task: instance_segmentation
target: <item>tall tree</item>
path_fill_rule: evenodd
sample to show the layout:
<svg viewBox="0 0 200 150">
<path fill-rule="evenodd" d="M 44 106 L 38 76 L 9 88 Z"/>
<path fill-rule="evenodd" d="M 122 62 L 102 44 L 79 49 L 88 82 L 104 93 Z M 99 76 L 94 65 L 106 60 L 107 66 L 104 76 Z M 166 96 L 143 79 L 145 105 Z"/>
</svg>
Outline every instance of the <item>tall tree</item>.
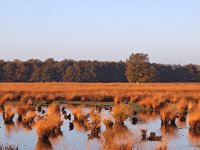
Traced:
<svg viewBox="0 0 200 150">
<path fill-rule="evenodd" d="M 126 72 L 127 80 L 130 82 L 152 82 L 154 81 L 156 76 L 157 76 L 156 69 L 155 67 L 151 66 L 149 62 L 149 58 L 148 54 L 138 53 L 134 54 L 133 52 L 127 60 L 126 65 Z"/>
</svg>

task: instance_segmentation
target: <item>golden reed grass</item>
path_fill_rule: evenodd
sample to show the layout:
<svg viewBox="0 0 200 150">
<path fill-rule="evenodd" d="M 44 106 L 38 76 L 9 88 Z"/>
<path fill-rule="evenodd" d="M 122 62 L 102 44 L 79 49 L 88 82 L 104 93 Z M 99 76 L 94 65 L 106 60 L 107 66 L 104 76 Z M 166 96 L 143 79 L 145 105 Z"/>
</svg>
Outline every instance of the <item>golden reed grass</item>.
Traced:
<svg viewBox="0 0 200 150">
<path fill-rule="evenodd" d="M 39 140 L 40 138 L 44 138 L 48 139 L 49 135 L 54 132 L 55 132 L 56 129 L 61 128 L 59 127 L 63 124 L 62 123 L 59 106 L 55 104 L 53 104 L 48 107 L 48 111 L 47 115 L 43 118 L 38 119 L 36 122 L 36 129 L 38 136 Z"/>
<path fill-rule="evenodd" d="M 121 123 L 123 123 L 127 118 L 131 116 L 133 112 L 130 106 L 126 104 L 120 103 L 122 104 L 115 104 L 112 110 L 112 112 L 111 112 L 116 122 L 120 124 Z"/>
<path fill-rule="evenodd" d="M 29 99 L 42 100 L 63 100 L 61 99 L 70 100 L 95 101 L 114 101 L 114 98 L 116 102 L 123 100 L 132 100 L 132 101 L 136 100 L 140 97 L 147 97 L 152 98 L 151 106 L 156 107 L 157 102 L 161 99 L 170 98 L 171 100 L 175 97 L 180 98 L 187 98 L 187 99 L 191 98 L 199 100 L 200 94 L 200 84 L 194 83 L 151 83 L 145 84 L 123 83 L 0 83 L 0 102 L 3 102 L 7 100 L 14 100 L 18 98 L 20 99 L 23 98 L 27 100 Z"/>
<path fill-rule="evenodd" d="M 195 134 L 200 135 L 200 103 L 189 113 L 188 117 L 188 121 L 190 126 L 190 129 L 193 133 L 197 133 Z"/>
</svg>

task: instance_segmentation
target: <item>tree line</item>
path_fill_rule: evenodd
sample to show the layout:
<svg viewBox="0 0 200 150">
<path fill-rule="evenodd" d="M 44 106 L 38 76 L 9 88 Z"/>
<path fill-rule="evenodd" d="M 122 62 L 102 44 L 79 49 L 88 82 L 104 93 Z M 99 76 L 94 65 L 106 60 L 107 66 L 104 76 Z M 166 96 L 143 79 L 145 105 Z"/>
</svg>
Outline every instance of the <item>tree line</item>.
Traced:
<svg viewBox="0 0 200 150">
<path fill-rule="evenodd" d="M 0 60 L 0 82 L 200 82 L 200 66 L 191 64 L 182 66 L 180 65 L 166 65 L 162 64 L 150 63 L 149 60 L 148 54 L 137 53 L 135 54 L 131 54 L 129 58 L 125 61 L 120 61 L 116 62 L 112 61 L 92 61 L 86 60 L 77 61 L 69 59 L 66 59 L 62 61 L 55 61 L 54 59 L 50 58 L 44 61 L 36 59 L 32 59 L 25 61 L 16 60 L 12 61 L 8 61 Z"/>
</svg>

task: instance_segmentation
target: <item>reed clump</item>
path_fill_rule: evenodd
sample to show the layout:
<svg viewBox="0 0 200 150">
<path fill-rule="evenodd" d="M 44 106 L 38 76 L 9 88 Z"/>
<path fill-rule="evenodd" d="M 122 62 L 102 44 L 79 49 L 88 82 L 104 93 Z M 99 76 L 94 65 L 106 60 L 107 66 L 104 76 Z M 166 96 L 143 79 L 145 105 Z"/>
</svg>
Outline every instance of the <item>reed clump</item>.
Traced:
<svg viewBox="0 0 200 150">
<path fill-rule="evenodd" d="M 88 124 L 86 124 L 88 128 L 91 132 L 89 135 L 89 139 L 98 138 L 99 138 L 99 134 L 101 130 L 100 131 L 101 123 L 101 116 L 99 112 L 97 111 L 99 110 L 92 109 L 92 110 L 89 114 L 89 116 L 91 120 Z"/>
<path fill-rule="evenodd" d="M 106 127 L 106 129 L 112 128 L 112 127 L 114 124 L 111 120 L 107 119 L 103 119 L 103 122 Z"/>
<path fill-rule="evenodd" d="M 72 109 L 72 113 L 74 117 L 74 120 L 77 120 L 81 122 L 85 122 L 83 121 L 86 120 L 89 116 L 83 112 L 82 107 L 80 106 L 78 107 L 76 107 Z"/>
<path fill-rule="evenodd" d="M 143 99 L 147 98 L 151 98 L 150 102 L 146 106 L 151 108 L 155 108 L 160 107 L 165 104 L 169 99 L 171 103 L 177 103 L 178 99 L 184 98 L 188 101 L 194 100 L 199 102 L 200 96 L 200 84 L 186 83 L 158 83 L 150 84 L 152 83 L 145 84 L 123 83 L 1 83 L 0 88 L 0 102 L 18 100 L 22 99 L 22 101 L 27 102 L 31 98 L 34 102 L 41 101 L 45 101 L 51 104 L 53 101 L 62 100 L 68 101 L 72 100 L 77 101 L 102 101 L 111 102 L 109 101 L 115 102 L 114 101 L 118 103 L 123 101 L 126 102 L 137 103 Z"/>
<path fill-rule="evenodd" d="M 161 124 L 164 125 L 175 125 L 175 121 L 178 116 L 178 114 L 179 114 L 175 105 L 169 105 L 163 109 L 160 110 Z"/>
<path fill-rule="evenodd" d="M 101 134 L 102 138 L 102 149 L 109 150 L 129 150 L 133 149 L 134 145 L 138 142 L 138 138 L 137 136 L 133 136 L 133 134 L 125 125 L 121 124 L 122 125 L 116 124 L 114 124 L 112 128 L 107 129 Z"/>
<path fill-rule="evenodd" d="M 4 107 L 3 115 L 4 123 L 7 124 L 14 122 L 13 121 L 13 120 L 15 113 L 14 109 L 10 104 L 6 104 Z"/>
<path fill-rule="evenodd" d="M 60 128 L 62 124 L 62 122 L 60 112 L 59 106 L 57 104 L 53 104 L 48 107 L 48 111 L 47 115 L 43 118 L 38 119 L 36 122 L 36 129 L 38 136 L 39 139 L 48 139 L 50 135 L 54 135 L 58 133 L 59 131 L 60 133 Z"/>
<path fill-rule="evenodd" d="M 200 135 L 200 110 L 199 112 L 200 108 L 200 102 L 197 107 L 191 112 L 189 113 L 188 117 L 188 121 L 190 126 L 190 130 L 198 135 Z"/>
<path fill-rule="evenodd" d="M 23 119 L 23 124 L 27 126 L 31 125 L 34 121 L 34 119 L 36 116 L 36 112 L 32 110 L 30 110 L 26 113 L 27 114 L 22 117 Z"/>
<path fill-rule="evenodd" d="M 114 106 L 111 113 L 112 113 L 112 115 L 114 118 L 116 123 L 119 124 L 123 124 L 123 123 L 126 119 L 132 115 L 133 111 L 129 105 L 121 103 L 122 104 L 118 104 L 114 105 Z"/>
</svg>

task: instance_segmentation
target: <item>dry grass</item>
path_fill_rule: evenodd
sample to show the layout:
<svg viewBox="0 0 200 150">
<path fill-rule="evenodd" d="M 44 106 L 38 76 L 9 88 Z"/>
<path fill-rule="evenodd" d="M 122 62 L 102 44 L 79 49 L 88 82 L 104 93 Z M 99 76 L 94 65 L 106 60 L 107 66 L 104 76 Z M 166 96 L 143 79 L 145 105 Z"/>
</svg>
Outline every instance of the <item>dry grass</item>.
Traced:
<svg viewBox="0 0 200 150">
<path fill-rule="evenodd" d="M 92 129 L 100 128 L 101 124 L 101 117 L 100 113 L 96 110 L 93 109 L 89 114 L 90 118 L 91 118 L 91 122 L 89 128 L 89 129 L 94 130 Z"/>
<path fill-rule="evenodd" d="M 15 111 L 13 107 L 9 104 L 6 104 L 4 107 L 3 117 L 5 122 L 6 123 L 8 123 L 12 122 L 13 116 L 14 118 Z"/>
<path fill-rule="evenodd" d="M 177 118 L 179 113 L 178 112 L 176 106 L 177 105 L 169 104 L 168 106 L 163 109 L 160 110 L 160 116 L 163 124 L 166 125 L 173 124 L 175 123 L 175 119 Z"/>
<path fill-rule="evenodd" d="M 107 129 L 111 128 L 112 127 L 114 123 L 110 120 L 106 119 L 103 119 L 103 122 Z"/>
<path fill-rule="evenodd" d="M 88 118 L 88 117 L 83 111 L 81 106 L 77 106 L 79 107 L 75 107 L 71 110 L 73 115 L 74 115 L 75 121 L 77 119 L 79 121 L 83 121 Z"/>
<path fill-rule="evenodd" d="M 198 100 L 200 96 L 200 84 L 194 83 L 160 83 L 142 84 L 120 83 L 0 83 L 0 101 L 1 103 L 8 100 L 15 100 L 23 98 L 26 102 L 30 99 L 35 100 L 49 100 L 60 99 L 71 100 L 94 101 L 115 101 L 117 102 L 125 99 L 135 101 L 133 100 L 139 96 L 144 97 L 149 97 L 154 99 L 150 105 L 156 108 L 157 101 L 161 99 L 170 98 L 171 100 L 175 97 L 181 98 L 189 97 Z M 176 98 L 173 99 L 177 100 Z"/>
<path fill-rule="evenodd" d="M 126 119 L 132 115 L 132 110 L 130 106 L 125 104 L 117 104 L 113 107 L 112 114 L 114 118 L 117 123 L 123 123 Z"/>
<path fill-rule="evenodd" d="M 62 124 L 61 116 L 59 110 L 59 106 L 55 104 L 53 104 L 48 107 L 48 112 L 47 116 L 46 116 L 43 118 L 38 119 L 36 122 L 36 127 L 37 133 L 39 138 L 48 138 L 50 134 L 55 132 L 56 129 L 60 128 L 60 127 Z"/>
<path fill-rule="evenodd" d="M 29 111 L 28 111 L 24 118 L 24 121 L 28 123 L 29 121 L 29 123 L 33 122 L 35 117 L 36 117 L 36 112 L 31 110 Z"/>
<path fill-rule="evenodd" d="M 200 102 L 195 109 L 189 113 L 188 118 L 188 120 L 190 127 L 191 130 L 198 135 L 200 135 L 200 110 L 199 112 L 200 108 Z"/>
<path fill-rule="evenodd" d="M 112 128 L 107 129 L 101 134 L 102 138 L 102 144 L 101 149 L 108 150 L 129 150 L 133 149 L 134 145 L 138 142 L 139 138 L 136 136 L 134 136 L 132 132 L 124 125 L 119 125 L 115 124 Z"/>
</svg>

